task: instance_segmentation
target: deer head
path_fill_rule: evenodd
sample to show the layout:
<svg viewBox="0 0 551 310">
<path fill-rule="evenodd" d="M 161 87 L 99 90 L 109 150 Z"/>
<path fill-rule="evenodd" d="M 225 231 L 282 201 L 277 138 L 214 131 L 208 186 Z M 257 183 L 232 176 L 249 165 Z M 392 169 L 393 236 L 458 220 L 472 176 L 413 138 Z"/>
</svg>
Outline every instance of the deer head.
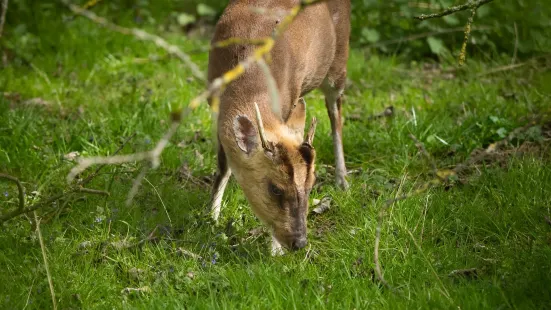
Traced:
<svg viewBox="0 0 551 310">
<path fill-rule="evenodd" d="M 307 244 L 307 228 L 306 221 L 308 210 L 309 194 L 315 182 L 315 160 L 316 154 L 313 145 L 313 140 L 317 122 L 313 117 L 308 133 L 303 137 L 305 118 L 305 105 L 303 100 L 298 101 L 287 120 L 268 130 L 264 128 L 263 121 L 258 106 L 255 102 L 255 120 L 243 115 L 237 116 L 234 121 L 233 129 L 239 160 L 235 161 L 234 165 L 239 165 L 238 169 L 232 169 L 240 186 L 252 207 L 253 212 L 267 225 L 271 228 L 274 236 L 282 245 L 291 250 L 300 249 Z"/>
</svg>

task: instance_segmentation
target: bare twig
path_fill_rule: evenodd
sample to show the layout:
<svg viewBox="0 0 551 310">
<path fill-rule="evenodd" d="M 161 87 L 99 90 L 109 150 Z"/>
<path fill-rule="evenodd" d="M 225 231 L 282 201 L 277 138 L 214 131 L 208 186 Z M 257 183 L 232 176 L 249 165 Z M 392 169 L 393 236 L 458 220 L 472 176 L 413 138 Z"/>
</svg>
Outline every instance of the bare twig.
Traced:
<svg viewBox="0 0 551 310">
<path fill-rule="evenodd" d="M 80 182 L 81 185 L 84 186 L 88 184 L 93 178 L 97 176 L 102 168 L 106 166 L 104 165 L 100 165 L 94 172 Z M 119 147 L 113 154 L 113 155 L 117 155 L 134 136 L 135 138 L 136 132 L 135 132 L 132 134 L 126 139 L 122 143 Z"/>
<path fill-rule="evenodd" d="M 37 212 L 33 212 L 34 216 L 34 220 L 36 225 L 36 230 L 40 245 L 43 258 L 44 266 L 46 273 L 50 290 L 53 305 L 53 309 L 56 310 L 57 308 L 57 303 L 54 289 L 53 282 L 49 268 L 46 251 L 41 232 L 40 227 L 40 221 L 36 213 Z"/>
<path fill-rule="evenodd" d="M 530 63 L 528 62 L 524 62 L 522 63 L 512 64 L 495 68 L 489 70 L 478 74 L 476 75 L 477 77 L 494 74 L 496 73 L 508 71 L 520 68 L 525 66 Z"/>
<path fill-rule="evenodd" d="M 205 76 L 198 66 L 191 60 L 190 56 L 183 52 L 176 46 L 169 43 L 161 37 L 148 33 L 140 29 L 123 27 L 110 22 L 105 18 L 98 16 L 94 13 L 73 4 L 66 0 L 62 0 L 63 3 L 68 6 L 70 10 L 74 13 L 85 17 L 96 23 L 116 32 L 126 35 L 131 35 L 140 40 L 146 41 L 150 41 L 170 54 L 180 59 L 191 71 L 193 75 L 201 81 L 205 81 Z"/>
<path fill-rule="evenodd" d="M 5 19 L 8 7 L 8 0 L 2 0 L 0 18 L 0 38 L 2 37 L 3 29 L 5 23 Z"/>
<path fill-rule="evenodd" d="M 141 183 L 145 177 L 150 168 L 149 164 L 148 166 L 144 166 L 138 175 L 134 180 L 131 189 L 128 194 L 126 201 L 127 206 L 131 205 L 131 204 L 141 185 Z"/>
<path fill-rule="evenodd" d="M 79 192 L 83 193 L 104 195 L 109 193 L 102 191 L 97 191 L 82 187 L 78 186 L 75 186 L 57 195 L 52 196 L 42 201 L 40 201 L 30 206 L 26 207 L 22 209 L 17 209 L 12 211 L 5 214 L 0 215 L 0 224 L 9 220 L 19 215 L 29 213 L 44 207 L 70 194 Z"/>
<path fill-rule="evenodd" d="M 264 59 L 259 59 L 258 64 L 262 70 L 266 78 L 268 88 L 271 101 L 272 111 L 276 115 L 281 117 L 280 99 L 279 95 L 279 91 L 275 80 L 269 68 Z"/>
<path fill-rule="evenodd" d="M 19 202 L 18 211 L 23 210 L 25 203 L 24 192 L 25 192 L 24 188 L 18 178 L 11 176 L 6 174 L 0 173 L 0 178 L 3 178 L 13 182 L 17 185 L 19 197 Z"/>
<path fill-rule="evenodd" d="M 423 14 L 419 16 L 413 17 L 416 19 L 420 20 L 424 20 L 434 18 L 441 17 L 452 14 L 457 12 L 466 10 L 471 9 L 476 9 L 481 6 L 488 3 L 492 2 L 494 0 L 479 0 L 475 1 L 468 1 L 467 3 L 447 8 L 447 9 L 441 12 L 432 14 Z"/>
<path fill-rule="evenodd" d="M 110 193 L 106 191 L 98 190 L 87 188 L 81 188 L 80 187 L 79 192 L 84 193 L 99 195 L 106 196 L 110 196 Z"/>
</svg>

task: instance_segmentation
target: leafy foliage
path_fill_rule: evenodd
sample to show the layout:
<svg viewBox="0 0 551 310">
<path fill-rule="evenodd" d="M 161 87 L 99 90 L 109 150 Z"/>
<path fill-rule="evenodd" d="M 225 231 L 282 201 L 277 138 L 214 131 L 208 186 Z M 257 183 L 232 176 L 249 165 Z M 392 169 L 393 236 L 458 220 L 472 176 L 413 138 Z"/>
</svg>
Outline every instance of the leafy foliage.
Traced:
<svg viewBox="0 0 551 310">
<path fill-rule="evenodd" d="M 467 0 L 405 0 L 383 1 L 375 0 L 352 1 L 352 33 L 351 44 L 356 47 L 371 46 L 383 53 L 397 53 L 414 58 L 433 55 L 442 56 L 458 53 L 463 39 L 463 31 L 469 12 L 462 12 L 437 19 L 418 21 L 412 17 L 425 13 L 433 13 L 454 5 L 462 3 Z M 486 55 L 491 54 L 513 54 L 516 46 L 519 57 L 535 55 L 551 50 L 551 36 L 547 30 L 551 24 L 551 6 L 547 5 L 545 0 L 529 0 L 507 1 L 498 0 L 479 8 L 475 20 L 474 27 L 469 44 L 470 54 Z M 177 21 L 182 28 L 190 27 L 198 23 L 213 23 L 225 7 L 226 1 L 218 0 L 160 0 L 156 1 L 146 0 L 135 1 L 120 0 L 100 2 L 93 8 L 116 19 L 133 14 L 136 24 L 167 25 L 167 21 Z M 58 1 L 50 0 L 37 2 L 28 0 L 12 0 L 8 17 L 11 36 L 24 36 L 27 40 L 21 40 L 19 44 L 36 45 L 40 42 L 40 30 L 32 26 L 32 21 L 38 11 L 55 19 L 64 9 Z M 8 41 L 7 46 L 16 49 L 21 48 Z"/>
<path fill-rule="evenodd" d="M 412 18 L 417 15 L 440 11 L 450 6 L 463 3 L 467 0 L 425 0 L 421 1 L 401 0 L 390 1 L 364 0 L 362 1 L 353 1 L 353 45 L 358 46 L 374 45 L 381 51 L 391 53 L 398 52 L 416 56 L 432 53 L 439 55 L 447 51 L 458 51 L 463 38 L 462 29 L 466 22 L 469 12 L 462 12 L 437 19 L 427 20 L 420 22 Z M 518 47 L 519 54 L 528 55 L 551 51 L 551 38 L 547 30 L 550 25 L 551 15 L 551 7 L 542 0 L 521 0 L 519 1 L 495 1 L 483 6 L 478 9 L 474 25 L 476 30 L 472 33 L 471 41 L 472 49 L 481 53 L 505 53 L 512 56 L 518 32 Z M 376 44 L 400 38 L 406 39 L 420 34 L 426 34 L 425 38 L 419 40 L 390 44 Z"/>
</svg>

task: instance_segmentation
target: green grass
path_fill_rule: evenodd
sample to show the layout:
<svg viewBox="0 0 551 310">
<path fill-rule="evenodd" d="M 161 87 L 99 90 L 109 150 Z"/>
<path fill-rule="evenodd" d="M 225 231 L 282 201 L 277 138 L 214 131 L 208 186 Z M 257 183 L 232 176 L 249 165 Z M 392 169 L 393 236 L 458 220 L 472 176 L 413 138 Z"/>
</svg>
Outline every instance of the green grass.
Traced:
<svg viewBox="0 0 551 310">
<path fill-rule="evenodd" d="M 305 250 L 275 258 L 270 256 L 268 234 L 250 235 L 249 231 L 259 226 L 238 186 L 232 181 L 225 195 L 221 226 L 215 227 L 203 215 L 209 199 L 209 187 L 194 184 L 180 169 L 185 164 L 197 180 L 214 173 L 215 164 L 208 109 L 205 104 L 186 119 L 164 154 L 161 167 L 148 174 L 131 206 L 125 206 L 126 196 L 143 164 L 136 163 L 106 167 L 89 187 L 111 192 L 111 197 L 71 196 L 57 204 L 67 207 L 41 226 L 60 309 L 79 308 L 239 308 L 288 309 L 292 308 L 385 309 L 423 308 L 450 309 L 539 309 L 551 307 L 551 227 L 543 219 L 551 214 L 551 167 L 542 126 L 535 126 L 527 136 L 512 141 L 517 146 L 528 140 L 542 151 L 476 167 L 465 183 L 447 189 L 439 187 L 397 203 L 385 216 L 380 252 L 386 280 L 401 293 L 394 293 L 373 280 L 374 238 L 378 212 L 385 200 L 410 191 L 430 179 L 430 167 L 409 138 L 410 132 L 423 141 L 439 167 L 450 167 L 465 160 L 474 149 L 485 147 L 527 122 L 521 117 L 540 114 L 549 106 L 551 74 L 531 68 L 480 77 L 476 75 L 509 60 L 469 60 L 467 72 L 457 72 L 449 81 L 401 58 L 380 58 L 355 49 L 351 55 L 345 115 L 360 114 L 362 121 L 345 121 L 344 144 L 348 168 L 361 171 L 349 177 L 351 188 L 346 194 L 334 188 L 330 167 L 333 162 L 330 128 L 320 91 L 307 95 L 308 114 L 320 118 L 315 144 L 318 154 L 318 185 L 310 198 L 332 197 L 332 209 L 309 220 L 309 253 Z M 164 52 L 149 44 L 101 29 L 80 17 L 66 24 L 48 17 L 34 19 L 38 30 L 49 28 L 53 33 L 42 32 L 40 44 L 24 45 L 17 36 L 9 38 L 33 65 L 15 59 L 0 72 L 1 91 L 19 94 L 22 100 L 0 98 L 0 170 L 23 180 L 29 203 L 67 188 L 66 175 L 75 164 L 63 156 L 76 150 L 83 156 L 112 154 L 128 136 L 136 135 L 120 152 L 124 154 L 150 149 L 167 129 L 171 106 L 185 104 L 205 86 L 191 79 L 186 67 L 171 57 L 139 64 L 132 60 Z M 39 244 L 26 217 L 19 217 L 0 226 L 0 307 L 4 309 L 44 309 L 52 305 Z M 0 185 L 1 212 L 16 207 L 16 187 L 3 181 Z M 168 32 L 162 34 L 184 50 L 196 50 L 208 43 Z M 118 249 L 113 245 L 134 243 L 147 237 L 156 226 L 156 240 L 131 249 Z M 477 278 L 447 277 L 453 269 L 477 268 Z M 386 105 L 395 106 L 395 117 L 370 121 L 367 116 L 381 112 Z M 23 100 L 40 97 L 50 103 L 45 107 L 24 105 Z M 124 295 L 120 290 L 148 286 L 149 293 Z M 207 54 L 194 54 L 193 59 L 205 69 Z M 180 254 L 179 247 L 202 256 L 202 261 Z"/>
</svg>

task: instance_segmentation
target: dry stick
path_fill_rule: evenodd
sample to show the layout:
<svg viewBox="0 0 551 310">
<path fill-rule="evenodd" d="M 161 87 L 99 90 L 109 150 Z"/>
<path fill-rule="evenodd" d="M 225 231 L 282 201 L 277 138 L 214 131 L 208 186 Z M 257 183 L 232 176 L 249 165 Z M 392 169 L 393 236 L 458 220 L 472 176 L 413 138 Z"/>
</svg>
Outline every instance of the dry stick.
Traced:
<svg viewBox="0 0 551 310">
<path fill-rule="evenodd" d="M 141 183 L 145 177 L 150 168 L 149 164 L 148 166 L 143 167 L 138 176 L 134 179 L 131 190 L 129 191 L 125 204 L 128 206 L 130 206 L 135 196 L 138 192 L 139 188 L 141 185 Z"/>
<path fill-rule="evenodd" d="M 220 77 L 213 80 L 209 85 L 208 89 L 190 101 L 186 108 L 177 110 L 172 113 L 172 123 L 170 128 L 156 145 L 154 149 L 150 151 L 131 154 L 105 157 L 93 157 L 80 159 L 78 165 L 73 168 L 67 176 L 67 180 L 70 182 L 79 174 L 91 166 L 97 164 L 120 164 L 129 162 L 146 160 L 150 162 L 152 168 L 158 168 L 160 161 L 159 157 L 180 125 L 182 120 L 193 110 L 197 108 L 203 101 L 211 97 L 215 94 L 219 94 L 222 89 L 242 75 L 253 63 L 257 63 L 267 55 L 272 49 L 277 39 L 305 6 L 321 2 L 325 0 L 302 0 L 300 3 L 291 9 L 289 14 L 283 19 L 275 30 L 272 36 L 264 38 L 264 44 L 255 49 L 251 55 Z M 110 23 L 106 20 L 93 14 L 68 3 L 64 0 L 67 5 L 74 11 L 79 13 L 102 25 L 119 32 L 131 34 L 143 31 L 139 30 L 124 28 Z M 214 113 L 218 113 L 218 106 L 219 100 L 214 100 L 210 107 Z"/>
<path fill-rule="evenodd" d="M 24 189 L 19 180 L 12 176 L 0 173 L 0 178 L 7 179 L 16 183 L 19 191 L 19 208 L 9 213 L 0 215 L 0 224 L 19 215 L 31 212 L 50 204 L 72 193 L 78 192 L 87 194 L 91 194 L 109 196 L 109 192 L 105 191 L 92 189 L 84 187 L 87 184 L 95 177 L 96 177 L 103 166 L 100 166 L 96 171 L 76 185 L 60 194 L 50 197 L 45 200 L 34 204 L 29 207 L 25 208 L 24 193 Z M 135 135 L 134 133 L 124 141 L 114 154 L 118 153 Z"/>
<path fill-rule="evenodd" d="M 271 73 L 270 69 L 264 60 L 265 59 L 259 59 L 258 64 L 262 70 L 266 78 L 268 88 L 271 101 L 272 110 L 275 115 L 281 117 L 280 98 L 279 93 L 275 79 Z"/>
<path fill-rule="evenodd" d="M 23 210 L 24 206 L 25 206 L 24 193 L 24 188 L 18 178 L 11 176 L 6 174 L 0 173 L 0 178 L 3 178 L 13 182 L 17 185 L 19 197 L 19 205 L 17 210 L 19 211 Z"/>
<path fill-rule="evenodd" d="M 524 62 L 522 63 L 512 64 L 495 68 L 484 72 L 482 72 L 476 75 L 476 77 L 482 77 L 480 76 L 490 75 L 496 73 L 513 70 L 519 68 L 526 66 L 530 62 Z"/>
<path fill-rule="evenodd" d="M 85 188 L 79 186 L 75 186 L 65 191 L 60 194 L 50 197 L 44 201 L 41 201 L 30 206 L 22 209 L 17 209 L 9 213 L 0 215 L 0 224 L 9 220 L 19 215 L 27 213 L 32 212 L 46 205 L 48 205 L 60 199 L 69 194 L 79 192 L 91 194 L 106 195 L 110 194 L 104 191 L 93 190 Z"/>
<path fill-rule="evenodd" d="M 190 56 L 183 52 L 176 46 L 169 43 L 161 37 L 150 34 L 140 29 L 123 27 L 110 22 L 105 18 L 98 16 L 94 13 L 73 4 L 66 0 L 62 0 L 63 3 L 68 6 L 70 10 L 74 13 L 85 17 L 100 25 L 101 25 L 113 31 L 126 35 L 131 35 L 140 40 L 153 42 L 157 46 L 163 49 L 170 54 L 178 58 L 189 67 L 193 75 L 201 81 L 205 81 L 205 76 L 198 66 L 191 60 Z"/>
<path fill-rule="evenodd" d="M 442 17 L 448 15 L 461 11 L 467 10 L 470 9 L 476 9 L 481 6 L 488 3 L 492 2 L 494 0 L 480 0 L 476 1 L 470 1 L 464 4 L 451 7 L 443 11 L 438 13 L 428 14 L 423 14 L 419 16 L 413 17 L 416 19 L 420 20 L 424 20 L 432 18 Z"/>
<path fill-rule="evenodd" d="M 36 225 L 36 230 L 38 237 L 42 253 L 44 265 L 46 272 L 47 277 L 51 295 L 53 305 L 53 309 L 56 310 L 57 308 L 57 302 L 55 297 L 55 293 L 53 283 L 48 264 L 45 246 L 43 240 L 40 228 L 40 221 L 37 216 L 36 211 L 33 212 L 34 216 L 34 220 Z"/>
<path fill-rule="evenodd" d="M 8 7 L 8 0 L 3 0 L 2 2 L 1 9 L 2 9 L 0 17 L 0 38 L 2 37 L 3 29 L 5 23 L 5 19 Z"/>
<path fill-rule="evenodd" d="M 90 182 L 94 177 L 96 177 L 101 170 L 101 169 L 105 167 L 105 165 L 100 165 L 94 172 L 80 182 L 80 185 L 84 186 Z M 113 154 L 113 155 L 117 155 L 126 145 L 131 139 L 135 137 L 136 133 L 137 132 L 134 132 L 126 139 L 125 140 Z"/>
</svg>

